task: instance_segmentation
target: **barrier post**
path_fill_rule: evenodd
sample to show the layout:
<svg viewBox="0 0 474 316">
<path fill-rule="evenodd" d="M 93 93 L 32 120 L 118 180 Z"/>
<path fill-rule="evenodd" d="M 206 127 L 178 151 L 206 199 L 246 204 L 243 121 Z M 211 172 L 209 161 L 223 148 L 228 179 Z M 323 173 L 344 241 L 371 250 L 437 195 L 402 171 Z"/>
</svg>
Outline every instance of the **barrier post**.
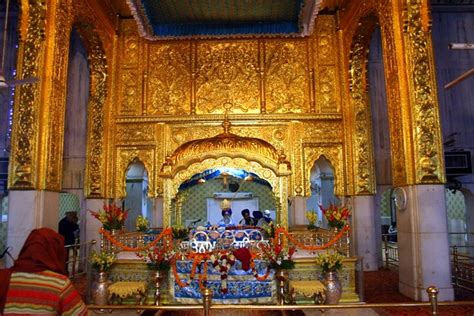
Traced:
<svg viewBox="0 0 474 316">
<path fill-rule="evenodd" d="M 206 287 L 202 292 L 203 302 L 204 312 L 204 316 L 209 316 L 210 314 L 210 309 L 212 302 L 212 290 Z"/>
<path fill-rule="evenodd" d="M 430 300 L 431 306 L 431 315 L 435 316 L 438 315 L 437 304 L 437 296 L 439 291 L 438 290 L 435 286 L 429 286 L 426 291 L 428 294 Z"/>
</svg>

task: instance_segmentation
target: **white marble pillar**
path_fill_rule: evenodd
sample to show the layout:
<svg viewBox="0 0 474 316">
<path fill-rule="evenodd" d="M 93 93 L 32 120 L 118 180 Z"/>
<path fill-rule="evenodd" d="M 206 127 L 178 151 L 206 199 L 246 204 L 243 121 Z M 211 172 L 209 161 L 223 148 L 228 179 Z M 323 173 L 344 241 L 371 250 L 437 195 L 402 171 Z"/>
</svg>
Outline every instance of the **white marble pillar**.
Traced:
<svg viewBox="0 0 474 316">
<path fill-rule="evenodd" d="M 397 221 L 399 256 L 399 289 L 401 293 L 417 301 L 428 301 L 426 287 L 435 286 L 439 289 L 438 301 L 448 301 L 454 299 L 454 293 L 451 282 L 450 257 L 447 230 L 447 218 L 444 185 L 415 185 L 403 187 L 407 194 L 407 205 L 405 209 L 397 211 Z"/>
<path fill-rule="evenodd" d="M 363 271 L 374 271 L 378 270 L 378 254 L 376 236 L 377 238 L 375 223 L 375 209 L 374 196 L 354 196 L 352 199 L 352 223 L 353 229 L 352 234 L 353 238 L 355 255 L 359 257 L 363 258 Z"/>
<path fill-rule="evenodd" d="M 92 240 L 97 240 L 97 247 L 100 243 L 100 237 L 99 230 L 102 226 L 101 222 L 90 214 L 89 210 L 92 211 L 97 211 L 103 209 L 104 204 L 107 200 L 99 199 L 86 199 L 85 202 L 86 206 L 85 225 L 85 238 L 86 242 L 90 242 Z"/>
<path fill-rule="evenodd" d="M 291 204 L 289 210 L 289 226 L 300 225 L 307 225 L 308 223 L 305 216 L 306 206 L 306 202 L 307 198 L 298 196 L 292 198 Z"/>
<path fill-rule="evenodd" d="M 9 193 L 9 200 L 7 240 L 7 246 L 11 248 L 11 253 L 14 258 L 17 257 L 29 233 L 34 229 L 43 227 L 47 227 L 57 231 L 59 219 L 59 192 L 29 190 L 21 191 L 12 189 Z M 12 264 L 11 260 L 7 257 L 7 267 Z"/>
<path fill-rule="evenodd" d="M 163 203 L 163 199 L 162 197 L 158 197 L 154 199 L 153 198 L 152 208 L 153 206 L 152 213 L 152 222 L 151 220 L 152 227 L 162 227 L 163 225 L 163 210 L 164 212 Z"/>
</svg>

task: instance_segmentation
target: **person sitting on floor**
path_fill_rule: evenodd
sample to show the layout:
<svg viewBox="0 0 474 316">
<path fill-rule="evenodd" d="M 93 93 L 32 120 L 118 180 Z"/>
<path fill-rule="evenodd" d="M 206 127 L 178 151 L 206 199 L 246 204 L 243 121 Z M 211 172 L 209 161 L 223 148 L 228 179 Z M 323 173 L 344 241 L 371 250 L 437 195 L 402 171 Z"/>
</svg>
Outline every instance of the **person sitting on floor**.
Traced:
<svg viewBox="0 0 474 316">
<path fill-rule="evenodd" d="M 254 224 L 254 220 L 250 215 L 250 211 L 247 209 L 245 209 L 241 211 L 241 213 L 243 218 L 239 221 L 239 225 L 246 226 L 253 226 Z"/>
<path fill-rule="evenodd" d="M 66 256 L 66 251 L 64 245 L 64 238 L 59 234 L 48 228 L 40 228 L 32 231 L 27 238 L 12 268 L 0 270 L 0 315 L 6 316 L 13 315 L 87 315 L 87 309 L 81 297 L 72 284 L 67 275 L 64 264 Z"/>
<path fill-rule="evenodd" d="M 253 214 L 254 222 L 254 226 L 261 227 L 263 227 L 264 222 L 263 217 L 263 215 L 261 211 L 257 210 L 258 211 L 253 211 L 252 216 Z"/>
<path fill-rule="evenodd" d="M 230 209 L 223 209 L 221 213 L 223 217 L 217 224 L 220 227 L 225 227 L 234 226 L 234 223 L 231 217 L 232 213 L 232 210 Z"/>
<path fill-rule="evenodd" d="M 273 221 L 271 217 L 271 212 L 269 210 L 265 210 L 263 214 L 263 218 L 264 222 L 266 225 L 270 225 Z"/>
</svg>

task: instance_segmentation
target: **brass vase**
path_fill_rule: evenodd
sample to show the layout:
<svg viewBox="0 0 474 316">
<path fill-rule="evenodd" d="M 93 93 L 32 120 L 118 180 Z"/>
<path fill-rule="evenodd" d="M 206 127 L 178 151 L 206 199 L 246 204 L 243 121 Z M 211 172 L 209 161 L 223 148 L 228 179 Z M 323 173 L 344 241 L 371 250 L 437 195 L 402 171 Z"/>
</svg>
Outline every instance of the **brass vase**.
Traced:
<svg viewBox="0 0 474 316">
<path fill-rule="evenodd" d="M 109 283 L 108 280 L 108 276 L 106 272 L 100 271 L 102 272 L 98 272 L 97 279 L 93 287 L 92 292 L 92 298 L 95 305 L 108 305 L 109 293 L 108 287 Z"/>
<path fill-rule="evenodd" d="M 327 271 L 323 280 L 323 284 L 325 285 L 325 293 L 326 295 L 325 304 L 338 304 L 342 294 L 342 288 L 341 283 L 338 277 L 338 272 L 334 271 Z"/>
</svg>

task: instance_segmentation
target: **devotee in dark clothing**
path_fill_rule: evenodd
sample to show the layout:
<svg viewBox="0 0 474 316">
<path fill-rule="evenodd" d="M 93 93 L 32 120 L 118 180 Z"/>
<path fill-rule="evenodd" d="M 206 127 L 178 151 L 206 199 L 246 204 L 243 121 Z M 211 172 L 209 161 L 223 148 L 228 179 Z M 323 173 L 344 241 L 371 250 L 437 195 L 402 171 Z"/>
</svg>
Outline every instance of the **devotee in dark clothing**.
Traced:
<svg viewBox="0 0 474 316">
<path fill-rule="evenodd" d="M 263 216 L 262 212 L 260 211 L 255 211 L 251 214 L 253 214 L 254 222 L 254 226 L 262 227 L 264 223 Z"/>
<path fill-rule="evenodd" d="M 14 315 L 87 315 L 87 309 L 79 294 L 75 289 L 67 276 L 64 264 L 66 253 L 64 246 L 64 238 L 59 234 L 48 228 L 42 228 L 31 231 L 12 268 L 0 270 L 0 314 L 5 316 Z"/>
<path fill-rule="evenodd" d="M 75 243 L 76 236 L 78 236 L 79 227 L 77 223 L 78 221 L 77 213 L 75 212 L 66 212 L 66 216 L 62 219 L 60 221 L 58 227 L 58 232 L 64 237 L 65 245 L 71 245 Z"/>
<path fill-rule="evenodd" d="M 241 211 L 241 213 L 243 217 L 239 222 L 239 225 L 247 226 L 251 226 L 254 225 L 254 220 L 250 215 L 250 211 L 247 209 L 245 209 Z"/>
</svg>

